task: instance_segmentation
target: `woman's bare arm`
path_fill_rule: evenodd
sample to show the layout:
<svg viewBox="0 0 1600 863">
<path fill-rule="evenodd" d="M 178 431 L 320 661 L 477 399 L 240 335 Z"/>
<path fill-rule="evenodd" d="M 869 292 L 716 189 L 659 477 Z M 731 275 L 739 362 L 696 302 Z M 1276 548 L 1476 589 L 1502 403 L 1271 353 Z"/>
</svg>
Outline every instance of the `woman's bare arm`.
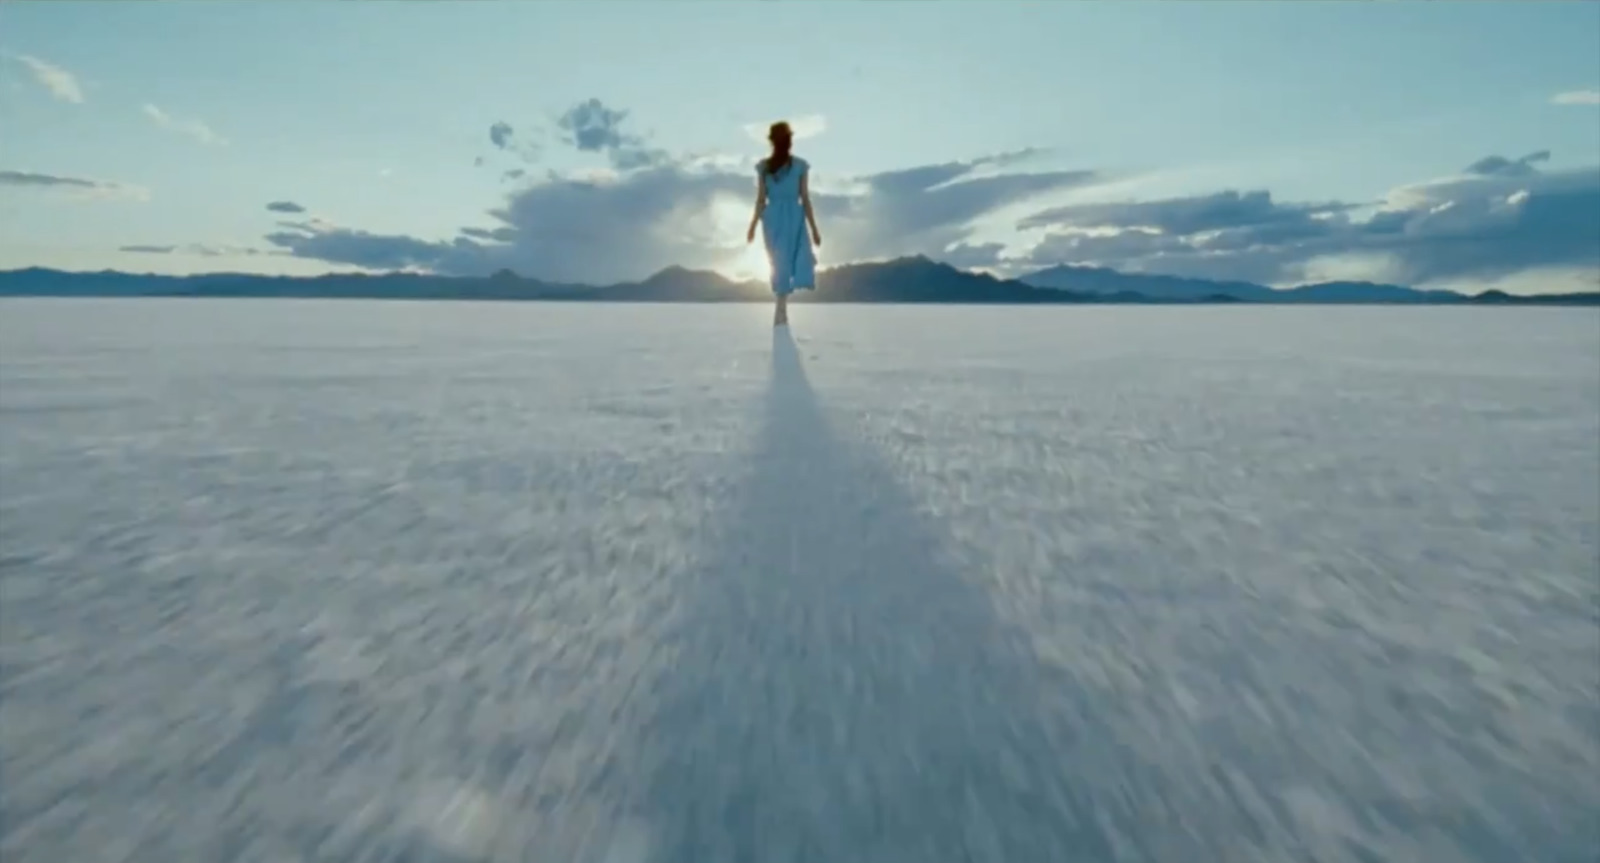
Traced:
<svg viewBox="0 0 1600 863">
<path fill-rule="evenodd" d="M 757 193 L 752 216 L 747 232 L 747 242 L 753 241 L 757 225 L 761 219 L 767 200 L 765 183 L 763 177 L 757 176 Z"/>
<path fill-rule="evenodd" d="M 800 193 L 804 214 L 810 229 L 814 245 L 821 246 L 821 241 L 820 231 L 817 227 L 809 191 L 809 172 L 808 170 L 800 177 Z"/>
</svg>

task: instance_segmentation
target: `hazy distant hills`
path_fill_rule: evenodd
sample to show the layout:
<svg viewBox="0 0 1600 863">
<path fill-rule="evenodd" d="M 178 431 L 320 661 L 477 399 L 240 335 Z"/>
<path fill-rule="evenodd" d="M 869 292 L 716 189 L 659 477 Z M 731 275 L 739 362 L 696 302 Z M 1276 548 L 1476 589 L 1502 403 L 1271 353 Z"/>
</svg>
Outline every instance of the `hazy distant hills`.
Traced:
<svg viewBox="0 0 1600 863">
<path fill-rule="evenodd" d="M 840 266 L 819 272 L 817 291 L 797 293 L 796 302 L 998 304 L 1124 303 L 1165 304 L 1275 303 L 1310 304 L 1521 304 L 1600 305 L 1600 292 L 1519 296 L 1493 291 L 1470 295 L 1361 282 L 1328 282 L 1278 290 L 1257 284 L 1124 273 L 1102 268 L 1062 265 L 1014 280 L 966 271 L 919 256 L 888 261 Z M 600 286 L 549 283 L 503 271 L 487 278 L 451 277 L 417 274 L 334 274 L 312 277 L 281 277 L 228 273 L 174 276 L 109 271 L 78 273 L 39 268 L 0 271 L 0 296 L 107 297 L 272 297 L 370 299 L 605 301 L 656 302 L 739 302 L 771 299 L 764 282 L 731 280 L 715 272 L 669 267 L 640 282 Z"/>
<path fill-rule="evenodd" d="M 1246 282 L 1226 282 L 1155 275 L 1128 274 L 1097 267 L 1060 265 L 1022 277 L 1022 281 L 1033 286 L 1094 294 L 1134 293 L 1153 298 L 1194 301 L 1224 295 L 1246 302 L 1383 303 L 1426 302 L 1459 302 L 1466 299 L 1463 295 L 1446 291 L 1423 291 L 1401 286 L 1363 282 L 1333 282 L 1309 284 L 1289 289 L 1277 289 Z"/>
</svg>

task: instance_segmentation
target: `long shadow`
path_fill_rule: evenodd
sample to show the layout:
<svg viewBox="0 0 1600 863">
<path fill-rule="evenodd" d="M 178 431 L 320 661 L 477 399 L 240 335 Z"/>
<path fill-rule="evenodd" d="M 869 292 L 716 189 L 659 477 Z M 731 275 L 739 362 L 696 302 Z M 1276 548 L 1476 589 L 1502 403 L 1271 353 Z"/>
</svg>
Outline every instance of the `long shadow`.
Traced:
<svg viewBox="0 0 1600 863">
<path fill-rule="evenodd" d="M 753 469 L 716 555 L 686 598 L 671 665 L 651 689 L 654 708 L 644 734 L 647 781 L 642 807 L 652 835 L 649 860 L 679 863 L 726 861 L 1104 861 L 1116 857 L 1083 798 L 1072 791 L 1065 733 L 1044 723 L 1035 698 L 1042 683 L 1028 652 L 997 617 L 987 595 L 940 556 L 941 539 L 885 465 L 836 436 L 820 410 L 791 336 L 784 327 L 775 331 L 770 388 Z"/>
</svg>

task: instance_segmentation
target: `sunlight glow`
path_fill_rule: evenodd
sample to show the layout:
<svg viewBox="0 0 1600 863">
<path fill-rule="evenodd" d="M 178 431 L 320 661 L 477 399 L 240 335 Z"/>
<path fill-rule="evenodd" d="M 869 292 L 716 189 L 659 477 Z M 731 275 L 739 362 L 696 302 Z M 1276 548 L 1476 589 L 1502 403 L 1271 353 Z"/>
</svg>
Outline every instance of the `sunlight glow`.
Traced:
<svg viewBox="0 0 1600 863">
<path fill-rule="evenodd" d="M 727 257 L 725 264 L 717 268 L 723 275 L 736 280 L 752 279 L 764 281 L 769 277 L 769 265 L 758 225 L 756 239 L 747 245 L 743 245 Z M 735 242 L 743 243 L 744 233 L 748 229 L 750 212 L 748 202 L 731 198 L 721 198 L 712 205 L 711 220 L 718 237 L 734 238 Z"/>
<path fill-rule="evenodd" d="M 755 241 L 749 244 L 730 265 L 729 270 L 724 274 L 732 278 L 741 280 L 750 279 L 765 281 L 769 276 L 769 263 L 766 256 L 765 248 L 758 229 L 758 235 Z"/>
</svg>

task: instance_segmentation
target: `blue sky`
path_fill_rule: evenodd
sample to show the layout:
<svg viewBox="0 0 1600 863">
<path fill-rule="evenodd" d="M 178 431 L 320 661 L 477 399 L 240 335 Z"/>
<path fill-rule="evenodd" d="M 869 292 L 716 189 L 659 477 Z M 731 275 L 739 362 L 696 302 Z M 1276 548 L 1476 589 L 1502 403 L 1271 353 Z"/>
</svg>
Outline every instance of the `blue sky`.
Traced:
<svg viewBox="0 0 1600 863">
<path fill-rule="evenodd" d="M 672 263 L 754 275 L 762 261 L 742 240 L 761 143 L 747 128 L 788 117 L 809 133 L 796 147 L 813 165 L 827 264 L 915 253 L 1011 275 L 1063 262 L 1284 284 L 1327 278 L 1366 278 L 1458 287 L 1578 289 L 1600 281 L 1600 4 L 1524 2 L 722 2 L 92 2 L 0 3 L 0 265 L 175 272 L 230 270 L 304 274 L 352 267 L 474 273 L 506 266 L 542 279 L 599 282 L 638 278 Z"/>
</svg>

